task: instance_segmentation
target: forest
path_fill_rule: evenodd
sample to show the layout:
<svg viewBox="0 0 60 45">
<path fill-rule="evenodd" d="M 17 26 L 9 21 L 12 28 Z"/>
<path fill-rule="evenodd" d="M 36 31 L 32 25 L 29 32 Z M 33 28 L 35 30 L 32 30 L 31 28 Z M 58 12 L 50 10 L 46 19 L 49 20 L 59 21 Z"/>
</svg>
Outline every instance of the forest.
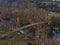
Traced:
<svg viewBox="0 0 60 45">
<path fill-rule="evenodd" d="M 0 45 L 60 45 L 60 6 L 59 2 L 58 4 L 54 2 L 52 3 L 48 3 L 44 2 L 46 3 L 34 2 L 36 1 L 32 2 L 28 2 L 24 1 L 21 3 L 20 3 L 17 1 L 15 1 L 11 3 L 8 2 L 8 4 L 6 3 L 7 1 L 2 5 L 0 7 Z"/>
</svg>

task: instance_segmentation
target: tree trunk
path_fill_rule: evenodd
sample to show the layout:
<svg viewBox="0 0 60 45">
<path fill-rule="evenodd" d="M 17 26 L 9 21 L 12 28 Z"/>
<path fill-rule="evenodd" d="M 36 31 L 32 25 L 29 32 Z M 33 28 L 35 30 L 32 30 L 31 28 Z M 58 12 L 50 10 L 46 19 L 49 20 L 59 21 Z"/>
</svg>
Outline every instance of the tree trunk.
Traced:
<svg viewBox="0 0 60 45">
<path fill-rule="evenodd" d="M 16 28 L 20 27 L 20 21 L 18 16 L 17 19 Z"/>
</svg>

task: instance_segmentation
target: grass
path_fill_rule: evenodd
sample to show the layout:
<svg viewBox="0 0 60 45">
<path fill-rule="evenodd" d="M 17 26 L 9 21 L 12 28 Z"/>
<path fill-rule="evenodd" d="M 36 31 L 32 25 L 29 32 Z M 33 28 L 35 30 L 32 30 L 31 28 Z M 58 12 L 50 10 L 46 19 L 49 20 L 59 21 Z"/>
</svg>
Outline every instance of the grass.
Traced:
<svg viewBox="0 0 60 45">
<path fill-rule="evenodd" d="M 0 41 L 0 45 L 8 45 L 7 41 L 1 40 Z"/>
<path fill-rule="evenodd" d="M 0 45 L 17 45 L 17 44 L 14 40 L 14 43 L 11 39 L 11 41 L 7 40 L 0 40 Z"/>
<path fill-rule="evenodd" d="M 24 34 L 19 33 L 21 34 L 16 35 L 16 38 L 23 38 L 24 36 Z"/>
<path fill-rule="evenodd" d="M 7 32 L 8 30 L 6 28 L 2 27 L 0 27 L 0 34 L 3 34 Z"/>
<path fill-rule="evenodd" d="M 15 37 L 11 40 L 0 40 L 0 45 L 18 45 L 19 44 L 16 40 L 17 38 L 22 39 L 24 36 L 24 34 L 20 34 L 22 33 L 19 34 L 15 36 L 17 37 Z M 7 28 L 1 27 L 0 28 L 0 35 L 5 33 L 9 31 L 10 30 L 5 29 Z"/>
</svg>

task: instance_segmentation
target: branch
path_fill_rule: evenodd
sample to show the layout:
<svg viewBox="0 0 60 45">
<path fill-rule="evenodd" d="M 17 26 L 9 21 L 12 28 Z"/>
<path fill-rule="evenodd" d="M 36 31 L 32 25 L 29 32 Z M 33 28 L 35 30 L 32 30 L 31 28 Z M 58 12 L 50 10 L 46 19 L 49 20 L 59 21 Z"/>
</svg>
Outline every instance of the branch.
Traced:
<svg viewBox="0 0 60 45">
<path fill-rule="evenodd" d="M 36 22 L 38 23 L 31 24 L 18 28 L 17 29 L 7 33 L 2 35 L 1 37 L 0 35 L 0 39 L 3 38 L 5 38 L 6 36 L 6 38 L 12 35 L 16 32 L 21 30 L 22 29 L 23 29 L 33 26 L 41 24 L 44 24 L 44 22 Z"/>
</svg>

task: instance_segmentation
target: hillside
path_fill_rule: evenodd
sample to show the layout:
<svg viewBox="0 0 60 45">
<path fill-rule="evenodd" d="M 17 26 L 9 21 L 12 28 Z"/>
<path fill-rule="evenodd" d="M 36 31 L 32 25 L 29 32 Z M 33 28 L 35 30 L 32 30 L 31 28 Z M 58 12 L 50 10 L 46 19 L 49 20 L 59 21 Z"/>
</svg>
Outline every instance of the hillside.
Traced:
<svg viewBox="0 0 60 45">
<path fill-rule="evenodd" d="M 60 5 L 59 7 L 57 3 L 57 6 L 54 2 L 54 4 L 52 3 L 48 3 L 50 2 L 46 3 L 45 2 L 43 3 L 42 4 L 41 0 L 1 0 L 0 7 L 0 45 L 60 45 L 59 42 L 60 42 L 59 38 L 60 40 Z"/>
</svg>

